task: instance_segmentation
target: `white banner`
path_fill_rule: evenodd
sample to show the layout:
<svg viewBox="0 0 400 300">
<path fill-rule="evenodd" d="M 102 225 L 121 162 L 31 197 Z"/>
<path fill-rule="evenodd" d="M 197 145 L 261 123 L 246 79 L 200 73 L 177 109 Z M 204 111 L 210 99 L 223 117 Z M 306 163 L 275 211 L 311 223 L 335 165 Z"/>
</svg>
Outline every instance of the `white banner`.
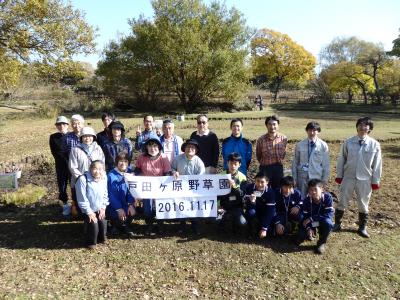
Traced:
<svg viewBox="0 0 400 300">
<path fill-rule="evenodd" d="M 181 175 L 177 180 L 172 176 L 137 176 L 127 173 L 125 175 L 125 179 L 131 193 L 135 198 L 148 199 L 163 199 L 209 197 L 228 194 L 231 190 L 229 182 L 231 176 L 230 174 L 218 175 L 212 175 L 208 174 L 202 175 Z"/>
<path fill-rule="evenodd" d="M 169 219 L 192 218 L 198 218 L 217 217 L 217 197 L 215 196 L 213 197 L 186 198 L 162 199 L 156 199 L 156 219 Z"/>
</svg>

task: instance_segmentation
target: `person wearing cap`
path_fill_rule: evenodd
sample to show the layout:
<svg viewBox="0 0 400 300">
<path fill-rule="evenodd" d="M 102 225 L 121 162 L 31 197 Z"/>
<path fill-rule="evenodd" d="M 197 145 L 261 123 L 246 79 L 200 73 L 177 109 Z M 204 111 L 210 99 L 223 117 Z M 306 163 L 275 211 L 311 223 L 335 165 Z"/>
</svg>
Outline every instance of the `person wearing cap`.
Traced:
<svg viewBox="0 0 400 300">
<path fill-rule="evenodd" d="M 286 153 L 287 141 L 287 137 L 279 132 L 279 126 L 280 122 L 279 118 L 275 115 L 271 116 L 268 116 L 265 121 L 265 125 L 267 128 L 267 133 L 263 135 L 257 140 L 256 147 L 256 157 L 260 164 L 259 171 L 264 173 L 269 178 L 269 182 L 270 186 L 274 189 L 279 187 L 280 181 L 284 174 L 283 171 L 283 161 L 285 157 Z"/>
<path fill-rule="evenodd" d="M 208 118 L 205 114 L 197 115 L 197 131 L 194 131 L 189 138 L 197 141 L 199 146 L 199 156 L 205 165 L 207 174 L 216 174 L 217 170 L 219 155 L 219 144 L 217 135 L 208 129 Z"/>
<path fill-rule="evenodd" d="M 104 163 L 105 159 L 104 154 L 101 148 L 96 142 L 96 134 L 93 128 L 89 127 L 83 127 L 80 137 L 80 142 L 76 146 L 72 148 L 70 153 L 69 158 L 68 166 L 71 173 L 71 182 L 72 196 L 76 205 L 76 195 L 75 186 L 77 178 L 89 170 L 90 164 L 94 161 L 99 160 Z"/>
<path fill-rule="evenodd" d="M 159 139 L 156 137 L 147 140 L 144 144 L 144 151 L 137 160 L 134 171 L 135 175 L 144 176 L 163 176 L 172 174 L 171 165 L 166 155 L 162 153 L 162 145 Z M 150 235 L 153 230 L 153 226 L 155 215 L 153 211 L 153 205 L 154 199 L 143 199 L 143 209 L 146 225 L 147 223 L 146 235 Z M 160 226 L 162 222 L 158 222 L 158 225 L 155 232 L 160 232 L 161 230 Z"/>
<path fill-rule="evenodd" d="M 183 153 L 174 158 L 172 162 L 172 168 L 175 179 L 182 175 L 200 175 L 205 174 L 205 166 L 203 162 L 197 154 L 199 153 L 199 145 L 197 141 L 193 139 L 189 139 L 182 144 L 181 149 Z M 198 234 L 198 223 L 194 218 L 191 222 L 191 225 L 193 233 Z M 181 223 L 181 227 L 180 231 L 184 232 L 186 221 L 182 220 Z"/>
<path fill-rule="evenodd" d="M 171 163 L 175 157 L 176 157 L 182 153 L 181 148 L 183 142 L 182 138 L 174 134 L 174 124 L 172 120 L 168 119 L 163 121 L 162 129 L 164 134 L 160 137 L 160 141 L 163 147 L 163 150 L 166 155 Z"/>
<path fill-rule="evenodd" d="M 363 237 L 369 238 L 370 237 L 366 229 L 368 219 L 369 203 L 371 197 L 372 191 L 380 189 L 380 183 L 382 172 L 382 160 L 380 143 L 371 137 L 369 135 L 374 126 L 373 121 L 368 117 L 364 117 L 357 120 L 356 125 L 357 135 L 347 139 L 341 146 L 337 163 L 337 175 L 335 180 L 340 186 L 339 202 L 336 208 L 335 215 L 335 222 L 333 231 L 340 231 L 343 214 L 355 192 L 359 214 L 359 224 L 358 233 Z"/>
<path fill-rule="evenodd" d="M 307 133 L 307 138 L 296 144 L 292 164 L 292 175 L 295 182 L 295 186 L 301 191 L 303 198 L 307 196 L 308 186 L 309 179 L 318 179 L 327 184 L 330 172 L 329 149 L 327 143 L 322 140 L 318 136 L 321 131 L 321 127 L 318 122 L 312 121 L 307 124 L 305 129 Z"/>
<path fill-rule="evenodd" d="M 224 170 L 228 170 L 228 156 L 234 152 L 240 154 L 242 161 L 241 160 L 239 171 L 245 175 L 247 175 L 247 171 L 251 161 L 252 157 L 252 145 L 250 141 L 242 137 L 243 122 L 240 118 L 236 118 L 231 120 L 230 127 L 232 132 L 230 137 L 223 140 L 222 145 L 222 154 L 224 165 Z"/>
<path fill-rule="evenodd" d="M 111 112 L 104 112 L 101 117 L 103 125 L 104 125 L 104 130 L 98 133 L 97 134 L 97 138 L 96 140 L 99 145 L 103 150 L 105 152 L 104 146 L 108 141 L 112 139 L 112 135 L 109 128 L 108 127 L 115 119 L 115 115 Z"/>
<path fill-rule="evenodd" d="M 68 202 L 67 187 L 69 180 L 70 175 L 68 169 L 68 165 L 63 155 L 62 145 L 64 137 L 68 132 L 69 123 L 68 119 L 64 116 L 59 116 L 56 120 L 55 124 L 57 132 L 50 135 L 49 141 L 50 149 L 55 161 L 55 165 L 57 180 L 59 194 L 58 198 L 63 202 L 63 215 L 68 216 L 71 212 L 71 206 Z"/>
<path fill-rule="evenodd" d="M 189 139 L 182 144 L 181 149 L 183 153 L 174 158 L 171 165 L 173 170 L 175 171 L 176 176 L 183 175 L 198 175 L 205 174 L 205 166 L 203 162 L 197 154 L 199 153 L 199 145 L 197 141 L 193 139 Z"/>
<path fill-rule="evenodd" d="M 73 130 L 72 132 L 69 132 L 64 136 L 62 145 L 64 157 L 66 161 L 67 162 L 68 162 L 71 149 L 79 144 L 81 131 L 84 125 L 84 119 L 81 115 L 77 114 L 73 114 L 71 118 L 71 126 Z"/>
<path fill-rule="evenodd" d="M 136 150 L 140 150 L 142 153 L 146 151 L 144 145 L 147 140 L 151 138 L 159 138 L 155 132 L 153 130 L 153 123 L 154 121 L 153 116 L 149 115 L 145 115 L 143 119 L 144 130 L 142 132 L 140 125 L 138 127 L 136 131 L 136 139 L 135 148 Z"/>
<path fill-rule="evenodd" d="M 106 168 L 107 172 L 111 170 L 115 167 L 115 160 L 118 154 L 122 152 L 126 152 L 130 164 L 133 154 L 133 147 L 131 141 L 125 137 L 125 129 L 123 124 L 119 121 L 114 121 L 109 124 L 109 130 L 112 136 L 110 140 L 105 143 L 103 148 L 105 156 L 106 164 Z"/>
</svg>

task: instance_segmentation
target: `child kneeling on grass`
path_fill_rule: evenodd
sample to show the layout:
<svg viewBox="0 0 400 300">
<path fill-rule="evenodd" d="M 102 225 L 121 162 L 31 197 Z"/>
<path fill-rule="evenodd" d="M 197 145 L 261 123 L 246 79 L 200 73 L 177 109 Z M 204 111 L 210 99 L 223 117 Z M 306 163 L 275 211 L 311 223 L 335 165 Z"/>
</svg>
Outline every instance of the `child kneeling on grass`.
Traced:
<svg viewBox="0 0 400 300">
<path fill-rule="evenodd" d="M 264 173 L 260 172 L 256 175 L 254 184 L 248 184 L 245 188 L 245 194 L 244 199 L 246 202 L 246 218 L 249 226 L 250 238 L 254 237 L 257 230 L 259 238 L 265 238 L 267 234 L 272 228 L 273 220 L 275 216 L 275 194 L 272 188 L 268 187 L 268 177 Z"/>
<path fill-rule="evenodd" d="M 107 187 L 107 178 L 105 175 L 105 167 L 103 161 L 97 160 L 91 163 L 89 170 L 79 177 L 75 185 L 78 205 L 84 215 L 86 247 L 90 249 L 94 249 L 97 243 L 105 243 L 106 241 L 107 222 L 105 216 L 106 207 L 109 203 Z"/>
<path fill-rule="evenodd" d="M 303 213 L 303 220 L 299 230 L 298 244 L 300 244 L 307 239 L 312 240 L 318 227 L 319 238 L 315 250 L 316 253 L 321 254 L 325 252 L 326 248 L 326 243 L 333 226 L 332 218 L 334 213 L 332 194 L 323 191 L 323 182 L 318 179 L 311 179 L 308 183 L 308 195 L 304 201 L 302 213 Z"/>
<path fill-rule="evenodd" d="M 247 222 L 244 216 L 243 205 L 243 192 L 241 189 L 242 185 L 246 183 L 246 176 L 239 171 L 241 164 L 242 157 L 239 153 L 233 152 L 227 156 L 228 162 L 228 169 L 221 174 L 231 174 L 231 178 L 230 183 L 231 187 L 231 191 L 228 195 L 220 196 L 218 197 L 220 201 L 220 208 L 218 212 L 222 217 L 220 220 L 220 224 L 223 225 L 226 221 L 231 221 L 233 233 L 237 232 L 237 226 L 243 226 L 247 224 Z"/>
<path fill-rule="evenodd" d="M 302 215 L 301 211 L 303 203 L 303 201 L 301 193 L 298 189 L 294 189 L 294 181 L 293 177 L 289 176 L 284 176 L 280 181 L 280 188 L 276 190 L 276 205 L 275 228 L 276 235 L 280 236 L 291 233 L 293 230 L 294 225 L 299 224 L 302 219 Z"/>
</svg>

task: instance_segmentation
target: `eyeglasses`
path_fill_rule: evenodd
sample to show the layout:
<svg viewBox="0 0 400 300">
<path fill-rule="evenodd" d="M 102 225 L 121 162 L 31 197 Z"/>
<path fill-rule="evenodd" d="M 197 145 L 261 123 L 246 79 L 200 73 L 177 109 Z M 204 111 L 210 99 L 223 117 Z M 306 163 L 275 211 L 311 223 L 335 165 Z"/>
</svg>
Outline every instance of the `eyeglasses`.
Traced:
<svg viewBox="0 0 400 300">
<path fill-rule="evenodd" d="M 201 124 L 205 124 L 208 122 L 206 121 L 197 121 L 198 126 L 199 125 Z"/>
</svg>

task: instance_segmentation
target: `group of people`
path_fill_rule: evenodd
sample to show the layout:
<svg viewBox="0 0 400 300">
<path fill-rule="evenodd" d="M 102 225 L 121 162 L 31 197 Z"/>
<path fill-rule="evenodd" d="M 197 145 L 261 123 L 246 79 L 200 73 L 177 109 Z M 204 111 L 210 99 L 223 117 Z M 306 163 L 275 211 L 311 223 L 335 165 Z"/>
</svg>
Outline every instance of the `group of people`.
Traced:
<svg viewBox="0 0 400 300">
<path fill-rule="evenodd" d="M 337 164 L 336 182 L 341 185 L 339 202 L 335 212 L 331 195 L 324 190 L 330 175 L 329 149 L 326 143 L 318 137 L 322 127 L 316 122 L 309 122 L 306 127 L 307 138 L 296 144 L 292 164 L 292 176 L 284 176 L 283 164 L 287 148 L 287 137 L 279 132 L 280 119 L 276 116 L 270 116 L 265 119 L 267 132 L 256 141 L 256 157 L 260 167 L 254 182 L 247 182 L 247 174 L 252 158 L 252 143 L 242 135 L 243 121 L 239 118 L 232 119 L 230 123 L 231 135 L 222 141 L 223 173 L 231 175 L 229 195 L 219 196 L 217 223 L 226 228 L 227 223 L 235 233 L 240 226 L 246 226 L 250 237 L 265 238 L 267 234 L 281 236 L 297 230 L 296 243 L 315 238 L 317 231 L 319 236 L 316 248 L 317 253 L 324 253 L 327 239 L 332 230 L 340 231 L 344 213 L 355 190 L 359 211 L 359 235 L 369 237 L 366 227 L 368 216 L 368 206 L 372 190 L 378 189 L 382 170 L 381 151 L 379 143 L 369 136 L 374 124 L 367 116 L 356 121 L 357 135 L 346 140 L 341 147 Z M 84 217 L 87 247 L 94 248 L 96 244 L 106 241 L 107 219 L 111 222 L 113 234 L 121 232 L 130 237 L 135 237 L 130 225 L 137 214 L 142 214 L 147 225 L 146 234 L 162 232 L 163 222 L 155 219 L 155 199 L 134 199 L 124 179 L 124 173 L 132 173 L 138 176 L 168 176 L 216 174 L 220 153 L 219 139 L 209 128 L 208 117 L 203 114 L 196 116 L 197 128 L 185 142 L 174 133 L 174 122 L 169 119 L 163 121 L 162 132 L 156 132 L 153 127 L 154 119 L 150 114 L 143 118 L 144 131 L 138 126 L 134 147 L 139 153 L 133 167 L 133 144 L 125 135 L 124 125 L 111 113 L 103 113 L 102 118 L 104 130 L 96 135 L 92 127 L 84 127 L 84 118 L 74 114 L 71 119 L 72 132 L 68 132 L 69 120 L 62 115 L 56 119 L 57 133 L 50 135 L 50 148 L 55 159 L 59 196 L 63 203 L 63 214 L 77 213 Z M 198 234 L 198 219 L 190 219 L 193 234 Z M 67 188 L 68 181 L 71 185 L 72 205 L 68 203 Z M 180 231 L 185 231 L 185 221 L 181 221 Z M 335 214 L 335 223 L 331 220 Z"/>
</svg>

